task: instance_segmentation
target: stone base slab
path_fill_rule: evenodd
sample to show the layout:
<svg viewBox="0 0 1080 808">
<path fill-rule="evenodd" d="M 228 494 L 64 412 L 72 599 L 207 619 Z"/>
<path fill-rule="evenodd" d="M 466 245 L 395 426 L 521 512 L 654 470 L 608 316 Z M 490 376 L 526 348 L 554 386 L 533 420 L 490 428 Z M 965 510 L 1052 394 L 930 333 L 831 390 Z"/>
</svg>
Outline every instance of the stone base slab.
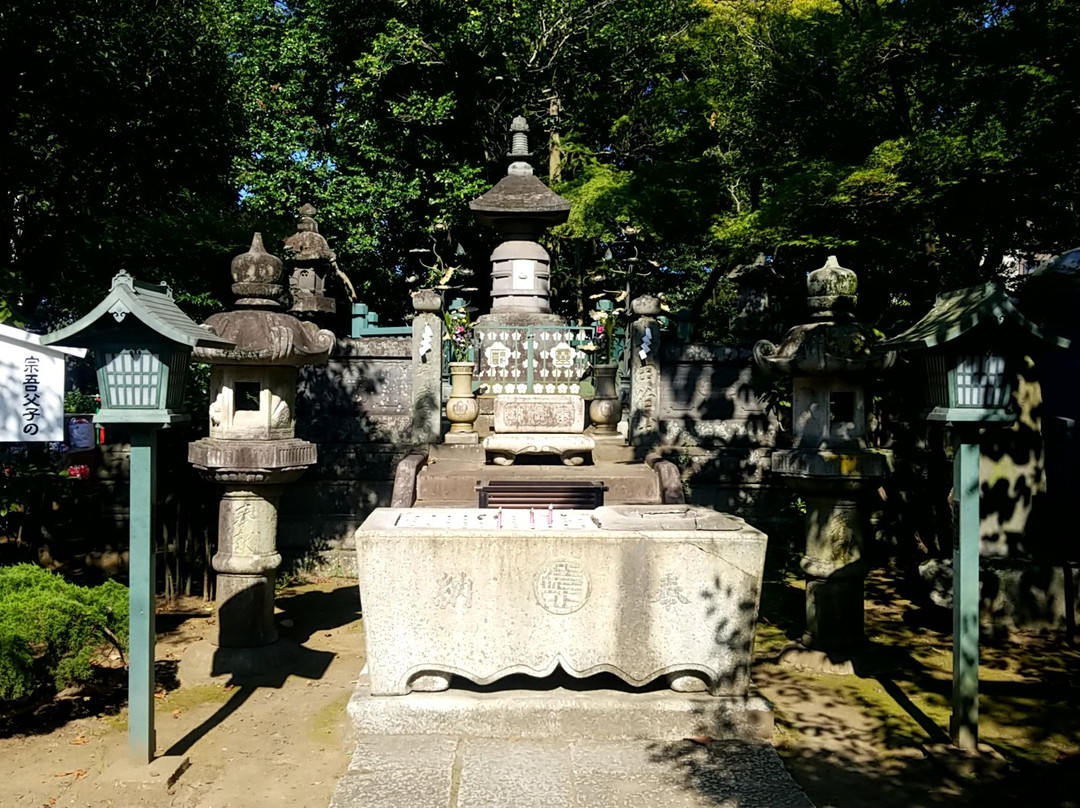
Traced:
<svg viewBox="0 0 1080 808">
<path fill-rule="evenodd" d="M 347 772 L 338 783 L 329 808 L 400 808 L 407 805 L 428 808 L 556 808 L 580 806 L 596 808 L 814 808 L 786 770 L 776 752 L 769 744 L 738 741 L 695 742 L 687 740 L 669 742 L 641 741 L 488 739 L 432 736 L 360 737 Z"/>
<path fill-rule="evenodd" d="M 130 788 L 142 792 L 145 797 L 155 797 L 161 800 L 161 804 L 167 804 L 169 791 L 190 767 L 191 761 L 189 755 L 162 755 L 147 764 L 126 760 L 119 761 L 105 770 L 100 779 L 102 784 L 109 784 L 116 788 Z"/>
<path fill-rule="evenodd" d="M 258 681 L 264 678 L 279 679 L 293 671 L 301 654 L 300 648 L 292 640 L 280 639 L 271 645 L 249 648 L 234 648 L 222 647 L 205 638 L 189 646 L 181 658 L 179 669 L 180 682 L 185 686 L 230 682 Z"/>
<path fill-rule="evenodd" d="M 554 454 L 559 456 L 565 465 L 582 465 L 587 457 L 595 447 L 595 442 L 590 436 L 566 434 L 496 434 L 484 438 L 483 445 L 485 451 L 500 465 L 510 465 L 518 455 Z"/>
<path fill-rule="evenodd" d="M 475 431 L 468 432 L 448 432 L 443 435 L 443 443 L 453 445 L 479 445 L 479 434 Z"/>
<path fill-rule="evenodd" d="M 440 692 L 416 692 L 403 696 L 372 696 L 368 675 L 362 674 L 348 706 L 348 712 L 359 735 L 439 735 L 493 738 L 587 738 L 593 740 L 676 740 L 703 735 L 715 739 L 770 740 L 775 720 L 770 702 L 752 691 L 747 696 L 715 697 L 702 693 L 677 693 L 666 689 L 635 692 L 615 689 L 579 690 L 558 687 L 550 689 L 506 689 L 490 690 L 453 688 Z"/>
</svg>

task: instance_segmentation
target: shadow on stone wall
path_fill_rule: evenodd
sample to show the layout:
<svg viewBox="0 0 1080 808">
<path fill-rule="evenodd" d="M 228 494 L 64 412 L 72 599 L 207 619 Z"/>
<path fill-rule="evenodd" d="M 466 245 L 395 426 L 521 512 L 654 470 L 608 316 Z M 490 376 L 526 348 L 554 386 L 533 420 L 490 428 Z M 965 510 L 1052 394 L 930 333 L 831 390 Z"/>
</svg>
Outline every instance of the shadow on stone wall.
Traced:
<svg viewBox="0 0 1080 808">
<path fill-rule="evenodd" d="M 297 436 L 318 445 L 318 463 L 284 493 L 280 512 L 278 546 L 292 569 L 320 568 L 327 572 L 354 575 L 353 533 L 373 509 L 390 504 L 395 466 L 411 450 L 412 410 L 411 336 L 340 338 L 328 364 L 301 369 L 297 399 Z"/>
</svg>

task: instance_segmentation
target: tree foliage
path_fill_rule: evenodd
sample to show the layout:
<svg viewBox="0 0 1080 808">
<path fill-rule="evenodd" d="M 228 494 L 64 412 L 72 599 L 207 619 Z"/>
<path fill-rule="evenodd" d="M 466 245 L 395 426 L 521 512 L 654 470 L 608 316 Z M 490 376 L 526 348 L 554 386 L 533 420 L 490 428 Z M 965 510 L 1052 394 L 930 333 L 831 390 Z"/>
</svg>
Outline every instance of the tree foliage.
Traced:
<svg viewBox="0 0 1080 808">
<path fill-rule="evenodd" d="M 942 287 L 972 282 L 996 272 L 1003 256 L 1029 257 L 1060 251 L 1075 239 L 1080 165 L 1070 136 L 1078 124 L 1077 5 L 1067 0 L 641 0 L 630 4 L 607 0 L 200 0 L 174 4 L 32 1 L 0 13 L 4 47 L 20 67 L 6 108 L 4 180 L 12 255 L 0 276 L 9 302 L 13 280 L 22 280 L 24 299 L 74 302 L 86 284 L 125 262 L 177 280 L 190 295 L 211 304 L 224 273 L 205 269 L 244 247 L 243 230 L 266 229 L 270 246 L 292 231 L 298 205 L 308 201 L 360 293 L 404 306 L 405 295 L 386 295 L 416 269 L 414 252 L 445 232 L 466 252 L 481 290 L 493 235 L 472 223 L 466 203 L 496 182 L 505 170 L 508 122 L 519 113 L 529 118 L 536 171 L 574 203 L 571 219 L 551 235 L 557 302 L 572 316 L 635 255 L 650 272 L 640 283 L 684 303 L 702 304 L 728 269 L 764 251 L 793 284 L 830 251 L 859 272 L 871 316 L 887 315 L 899 303 L 921 304 Z"/>
<path fill-rule="evenodd" d="M 1062 250 L 1077 233 L 1076 187 L 1080 166 L 1066 134 L 1077 125 L 1078 73 L 1069 67 L 1078 46 L 1068 33 L 1077 24 L 1078 8 L 1067 2 L 1009 3 L 973 0 L 945 4 L 926 0 L 749 1 L 718 2 L 699 35 L 716 38 L 714 30 L 739 32 L 719 74 L 738 80 L 717 88 L 714 127 L 718 145 L 728 148 L 735 208 L 716 216 L 712 234 L 718 253 L 734 255 L 758 248 L 810 268 L 828 251 L 842 251 L 846 264 L 860 270 L 865 292 L 879 315 L 897 301 L 923 302 L 941 289 L 971 283 L 996 273 L 1004 256 L 1028 257 Z"/>
<path fill-rule="evenodd" d="M 698 12 L 691 0 L 657 0 L 621 5 L 607 0 L 557 0 L 451 2 L 427 0 L 412 3 L 238 0 L 232 9 L 235 62 L 251 122 L 239 172 L 245 209 L 269 219 L 305 200 L 317 205 L 322 232 L 328 233 L 358 287 L 370 289 L 410 273 L 410 250 L 426 247 L 434 226 L 449 227 L 482 270 L 492 237 L 473 224 L 466 203 L 488 189 L 505 171 L 509 120 L 522 112 L 530 118 L 538 173 L 562 169 L 567 178 L 601 160 L 627 162 L 647 149 L 619 119 L 629 120 L 636 100 L 650 91 L 659 72 L 671 69 L 672 56 L 665 39 L 685 29 Z M 568 235 L 589 239 L 613 226 L 597 224 L 594 218 Z M 565 186 L 572 196 L 582 182 Z M 553 136 L 564 146 L 554 150 Z"/>
<path fill-rule="evenodd" d="M 222 248 L 218 236 L 235 206 L 230 170 L 235 141 L 241 122 L 236 113 L 227 51 L 215 0 L 163 3 L 153 0 L 64 2 L 60 0 L 28 0 L 0 5 L 0 45 L 11 73 L 3 86 L 0 172 L 4 209 L 0 218 L 4 247 L 0 268 L 0 300 L 9 312 L 40 325 L 103 295 L 109 277 L 122 267 L 138 276 L 177 281 L 196 292 L 197 263 Z"/>
</svg>

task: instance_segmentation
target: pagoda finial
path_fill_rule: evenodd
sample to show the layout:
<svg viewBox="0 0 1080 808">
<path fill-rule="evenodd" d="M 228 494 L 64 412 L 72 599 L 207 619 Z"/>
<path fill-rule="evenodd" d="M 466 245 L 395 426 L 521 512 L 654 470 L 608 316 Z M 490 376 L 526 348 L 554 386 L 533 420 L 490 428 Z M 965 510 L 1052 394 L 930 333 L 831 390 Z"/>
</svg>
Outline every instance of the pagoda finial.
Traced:
<svg viewBox="0 0 1080 808">
<path fill-rule="evenodd" d="M 507 171 L 508 175 L 518 175 L 529 176 L 533 174 L 533 167 L 526 161 L 530 155 L 528 138 L 529 126 L 524 116 L 517 116 L 512 120 L 510 128 L 511 134 L 511 149 L 508 156 L 515 159 L 510 164 Z"/>
</svg>

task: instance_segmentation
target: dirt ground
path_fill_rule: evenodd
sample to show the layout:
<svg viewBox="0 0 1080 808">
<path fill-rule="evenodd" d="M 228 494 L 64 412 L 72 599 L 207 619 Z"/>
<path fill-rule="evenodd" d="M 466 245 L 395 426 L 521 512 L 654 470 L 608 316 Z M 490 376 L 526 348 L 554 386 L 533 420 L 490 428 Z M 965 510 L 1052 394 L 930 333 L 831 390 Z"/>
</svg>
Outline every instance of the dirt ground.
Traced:
<svg viewBox="0 0 1080 808">
<path fill-rule="evenodd" d="M 906 808 L 1011 804 L 1024 798 L 1052 808 L 1080 807 L 1080 655 L 1058 635 L 1018 635 L 982 649 L 982 736 L 1000 760 L 968 773 L 947 755 L 924 753 L 946 739 L 951 659 L 948 626 L 939 613 L 917 607 L 896 593 L 887 579 L 877 575 L 868 586 L 867 627 L 874 645 L 853 677 L 812 673 L 777 664 L 776 654 L 797 631 L 802 595 L 795 580 L 771 581 L 764 592 L 754 680 L 776 707 L 777 730 L 773 740 L 794 776 L 819 808 Z M 160 782 L 118 785 L 115 775 L 126 756 L 126 718 L 121 691 L 79 695 L 0 723 L 0 807 L 79 806 L 83 808 L 207 808 L 259 806 L 326 806 L 349 757 L 346 705 L 364 660 L 359 598 L 354 580 L 324 580 L 286 589 L 278 598 L 280 632 L 306 649 L 292 674 L 259 686 L 234 686 L 178 680 L 181 657 L 203 647 L 216 628 L 212 612 L 196 600 L 183 611 L 159 613 L 157 728 L 159 753 L 189 755 L 192 765 L 169 790 Z"/>
<path fill-rule="evenodd" d="M 218 808 L 327 806 L 337 779 L 345 771 L 350 751 L 346 743 L 346 704 L 365 659 L 356 581 L 326 580 L 287 589 L 277 597 L 279 632 L 307 649 L 295 673 L 258 687 L 232 687 L 225 683 L 187 683 L 178 680 L 179 661 L 186 650 L 203 647 L 216 630 L 213 614 L 200 600 L 191 600 L 182 611 L 158 613 L 157 664 L 159 688 L 155 721 L 159 754 L 187 754 L 192 765 L 169 790 L 161 783 L 116 785 L 117 766 L 126 759 L 126 708 L 93 695 L 77 698 L 0 728 L 0 807 L 79 806 L 83 808 Z"/>
</svg>

